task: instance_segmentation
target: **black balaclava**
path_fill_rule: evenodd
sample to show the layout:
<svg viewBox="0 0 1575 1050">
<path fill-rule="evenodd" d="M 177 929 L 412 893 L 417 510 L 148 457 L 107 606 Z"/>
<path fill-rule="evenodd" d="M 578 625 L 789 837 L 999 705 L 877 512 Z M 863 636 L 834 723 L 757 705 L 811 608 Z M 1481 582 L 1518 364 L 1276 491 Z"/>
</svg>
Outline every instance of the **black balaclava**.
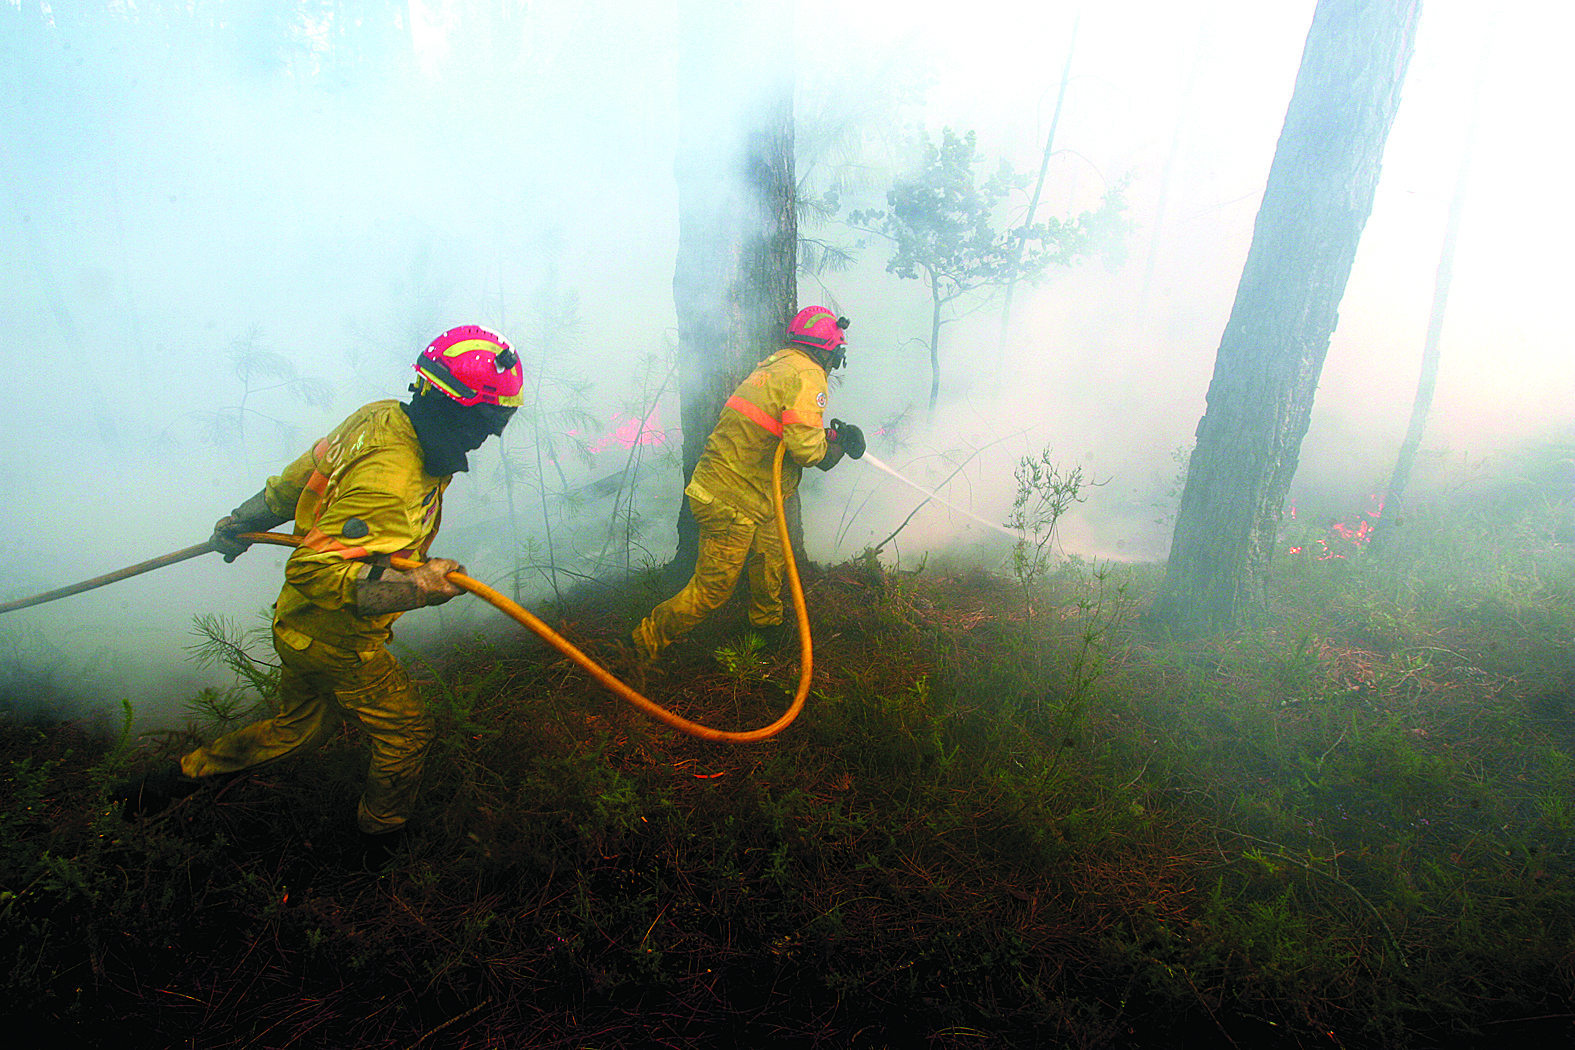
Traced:
<svg viewBox="0 0 1575 1050">
<path fill-rule="evenodd" d="M 441 477 L 468 470 L 468 453 L 480 447 L 489 436 L 500 435 L 515 410 L 483 403 L 472 406 L 463 405 L 430 386 L 401 406 L 411 421 L 422 448 L 424 469 L 430 476 Z"/>
</svg>

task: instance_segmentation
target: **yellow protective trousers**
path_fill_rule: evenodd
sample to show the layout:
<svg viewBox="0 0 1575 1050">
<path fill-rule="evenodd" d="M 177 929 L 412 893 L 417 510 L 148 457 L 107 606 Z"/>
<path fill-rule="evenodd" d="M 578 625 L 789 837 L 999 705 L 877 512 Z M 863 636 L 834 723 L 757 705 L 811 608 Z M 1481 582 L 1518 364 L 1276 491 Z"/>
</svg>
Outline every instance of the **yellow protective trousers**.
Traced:
<svg viewBox="0 0 1575 1050">
<path fill-rule="evenodd" d="M 314 643 L 298 650 L 275 634 L 275 648 L 281 658 L 280 711 L 274 717 L 230 733 L 190 753 L 180 761 L 184 775 L 195 778 L 243 771 L 319 746 L 337 730 L 347 715 L 360 725 L 372 744 L 366 786 L 358 806 L 357 821 L 361 831 L 377 834 L 398 830 L 411 815 L 434 728 L 421 699 L 398 661 L 383 648 L 364 654 Z"/>
<path fill-rule="evenodd" d="M 673 641 L 689 631 L 728 600 L 747 561 L 750 590 L 749 621 L 760 627 L 780 624 L 784 618 L 780 595 L 786 563 L 774 520 L 760 523 L 718 499 L 701 500 L 691 491 L 688 502 L 699 527 L 699 546 L 695 574 L 678 594 L 657 606 L 633 632 L 635 644 L 645 657 L 652 658 Z"/>
</svg>

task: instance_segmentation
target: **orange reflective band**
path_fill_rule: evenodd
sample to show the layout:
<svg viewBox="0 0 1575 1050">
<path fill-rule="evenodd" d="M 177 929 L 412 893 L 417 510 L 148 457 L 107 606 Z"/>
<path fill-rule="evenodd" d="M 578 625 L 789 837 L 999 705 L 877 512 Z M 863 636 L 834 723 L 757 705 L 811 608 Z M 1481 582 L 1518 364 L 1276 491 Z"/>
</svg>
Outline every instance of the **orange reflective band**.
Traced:
<svg viewBox="0 0 1575 1050">
<path fill-rule="evenodd" d="M 782 412 L 782 424 L 803 424 L 820 428 L 822 424 L 822 414 L 818 412 L 803 412 L 791 409 L 787 409 Z"/>
<path fill-rule="evenodd" d="M 301 540 L 301 545 L 315 552 L 322 553 L 340 553 L 350 560 L 365 557 L 369 552 L 363 547 L 348 547 L 329 536 L 320 529 L 314 528 Z"/>
<path fill-rule="evenodd" d="M 725 402 L 725 407 L 732 408 L 778 437 L 782 436 L 782 422 L 772 417 L 760 407 L 734 394 Z"/>
<path fill-rule="evenodd" d="M 319 470 L 314 470 L 312 474 L 306 482 L 305 488 L 319 496 L 323 495 L 328 485 L 329 478 Z"/>
</svg>

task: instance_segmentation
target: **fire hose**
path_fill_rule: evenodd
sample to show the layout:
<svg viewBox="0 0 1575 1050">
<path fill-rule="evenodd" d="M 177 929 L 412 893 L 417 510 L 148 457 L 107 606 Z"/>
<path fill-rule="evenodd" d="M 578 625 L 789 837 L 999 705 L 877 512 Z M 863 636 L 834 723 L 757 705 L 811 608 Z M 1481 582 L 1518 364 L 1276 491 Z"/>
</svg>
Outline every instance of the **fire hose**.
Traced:
<svg viewBox="0 0 1575 1050">
<path fill-rule="evenodd" d="M 684 718 L 636 692 L 529 611 L 491 587 L 459 571 L 446 574 L 448 582 L 483 599 L 543 639 L 583 669 L 608 690 L 646 714 L 690 736 L 715 742 L 748 743 L 764 740 L 781 732 L 797 718 L 807 698 L 812 674 L 812 648 L 803 589 L 788 533 L 781 489 L 781 473 L 786 445 L 778 444 L 772 466 L 775 524 L 784 553 L 797 621 L 802 654 L 798 687 L 791 705 L 774 723 L 748 731 L 719 730 Z M 74 585 L 0 605 L 0 614 L 40 604 L 103 586 L 208 553 L 217 549 L 210 542 L 190 547 Z M 240 533 L 237 538 L 251 542 L 293 547 L 299 545 L 300 537 L 277 533 Z M 420 561 L 396 556 L 390 560 L 393 567 L 407 572 L 421 565 Z"/>
</svg>

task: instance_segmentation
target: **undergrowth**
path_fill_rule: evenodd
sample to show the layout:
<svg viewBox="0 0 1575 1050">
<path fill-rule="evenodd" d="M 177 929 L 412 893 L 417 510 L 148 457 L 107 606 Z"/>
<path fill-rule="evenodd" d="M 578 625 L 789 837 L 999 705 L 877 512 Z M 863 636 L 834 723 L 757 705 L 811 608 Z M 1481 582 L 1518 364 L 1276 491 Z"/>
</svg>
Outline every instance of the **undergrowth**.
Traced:
<svg viewBox="0 0 1575 1050">
<path fill-rule="evenodd" d="M 195 795 L 155 819 L 126 824 L 102 798 L 113 777 L 190 746 L 270 697 L 269 655 L 222 621 L 209 622 L 204 650 L 237 672 L 237 689 L 198 702 L 194 726 L 132 741 L 112 726 L 0 724 L 0 950 L 10 1014 L 82 1045 L 246 1047 L 823 1046 L 1446 1046 L 1471 1038 L 1566 1037 L 1575 1011 L 1575 620 L 1568 544 L 1522 522 L 1518 547 L 1481 532 L 1489 522 L 1417 516 L 1383 557 L 1286 555 L 1277 568 L 1267 626 L 1182 644 L 1137 633 L 1159 569 L 1063 562 L 1025 603 L 1020 581 L 982 571 L 899 573 L 868 559 L 806 574 L 816 669 L 810 704 L 789 731 L 761 745 L 724 748 L 683 737 L 615 701 L 574 666 L 525 637 L 457 644 L 440 663 L 410 665 L 441 726 L 408 845 L 384 875 L 358 871 L 352 815 L 366 761 L 348 729 L 319 752 Z M 777 648 L 749 632 L 736 602 L 650 674 L 648 690 L 692 719 L 729 726 L 764 725 L 788 703 L 797 678 L 796 642 Z M 629 612 L 648 598 L 615 589 L 561 596 L 555 617 L 577 645 L 618 668 Z M 1430 565 L 1425 543 L 1450 552 L 1447 565 Z"/>
</svg>

